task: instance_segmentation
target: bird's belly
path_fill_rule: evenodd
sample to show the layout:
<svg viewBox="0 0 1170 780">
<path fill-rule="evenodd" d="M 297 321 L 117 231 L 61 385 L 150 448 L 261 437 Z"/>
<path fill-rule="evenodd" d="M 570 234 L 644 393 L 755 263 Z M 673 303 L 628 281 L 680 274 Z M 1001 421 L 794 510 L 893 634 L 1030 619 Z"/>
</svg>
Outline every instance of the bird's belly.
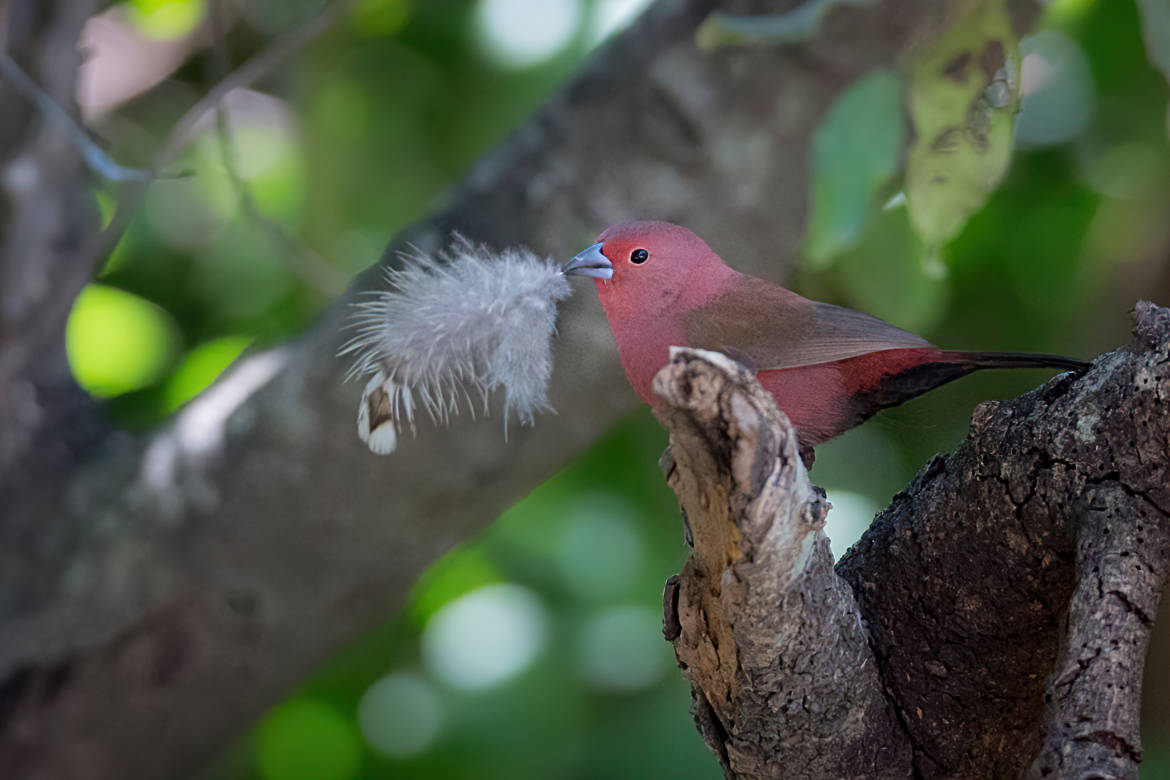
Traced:
<svg viewBox="0 0 1170 780">
<path fill-rule="evenodd" d="M 815 445 L 832 438 L 853 425 L 848 421 L 851 416 L 842 372 L 839 363 L 824 363 L 786 369 L 761 371 L 757 375 L 759 382 L 774 398 L 796 428 L 802 445 Z"/>
</svg>

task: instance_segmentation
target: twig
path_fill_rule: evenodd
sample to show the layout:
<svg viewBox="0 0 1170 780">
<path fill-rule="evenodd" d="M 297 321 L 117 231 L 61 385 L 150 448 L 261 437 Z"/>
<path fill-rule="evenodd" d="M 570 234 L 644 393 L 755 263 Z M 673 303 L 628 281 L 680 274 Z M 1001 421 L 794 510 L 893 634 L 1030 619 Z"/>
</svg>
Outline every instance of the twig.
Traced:
<svg viewBox="0 0 1170 780">
<path fill-rule="evenodd" d="M 245 217 L 257 227 L 276 245 L 282 248 L 292 270 L 308 285 L 330 297 L 340 293 L 348 282 L 348 278 L 317 253 L 292 235 L 277 221 L 262 213 L 257 204 L 250 187 L 238 171 L 237 150 L 224 101 L 220 100 L 214 107 L 218 142 L 222 163 L 230 181 L 238 196 Z M 213 34 L 212 59 L 213 67 L 222 84 L 230 77 L 229 62 L 226 47 L 226 29 L 223 23 L 222 0 L 212 0 L 209 9 Z"/>
<path fill-rule="evenodd" d="M 154 168 L 158 169 L 174 160 L 182 149 L 193 139 L 195 126 L 208 112 L 214 110 L 231 90 L 249 86 L 268 76 L 299 50 L 324 34 L 352 7 L 353 0 L 336 0 L 300 27 L 276 39 L 236 70 L 225 76 L 205 95 L 187 110 L 173 126 L 163 147 L 156 157 Z M 126 183 L 116 200 L 117 206 L 114 214 L 105 230 L 93 237 L 86 249 L 91 265 L 95 266 L 111 252 L 127 228 L 149 185 L 149 181 L 134 181 Z"/>
<path fill-rule="evenodd" d="M 114 160 L 92 140 L 66 109 L 42 89 L 20 67 L 4 48 L 0 53 L 0 73 L 20 93 L 32 102 L 48 120 L 56 124 L 65 131 L 70 141 L 78 150 L 90 170 L 97 175 L 107 180 L 116 182 L 139 181 L 148 181 L 156 176 L 152 170 L 127 167 Z"/>
<path fill-rule="evenodd" d="M 698 28 L 695 35 L 696 43 L 701 49 L 711 50 L 726 46 L 770 44 L 790 44 L 807 42 L 816 35 L 827 12 L 834 6 L 860 6 L 872 4 L 873 0 L 807 0 L 807 2 L 788 12 L 780 14 L 755 16 L 741 16 L 717 12 L 712 13 Z"/>
<path fill-rule="evenodd" d="M 354 0 L 336 0 L 300 27 L 278 38 L 236 70 L 226 75 L 206 94 L 186 111 L 173 127 L 158 157 L 160 164 L 172 160 L 193 137 L 195 126 L 207 113 L 215 109 L 232 90 L 250 86 L 269 75 L 299 50 L 324 34 L 345 15 L 352 6 Z"/>
</svg>

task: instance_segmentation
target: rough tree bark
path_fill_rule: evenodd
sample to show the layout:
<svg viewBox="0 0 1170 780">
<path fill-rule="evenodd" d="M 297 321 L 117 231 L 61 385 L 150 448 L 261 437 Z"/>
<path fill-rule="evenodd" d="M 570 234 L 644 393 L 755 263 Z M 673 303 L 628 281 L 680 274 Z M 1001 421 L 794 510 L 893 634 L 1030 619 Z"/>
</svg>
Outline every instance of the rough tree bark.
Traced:
<svg viewBox="0 0 1170 780">
<path fill-rule="evenodd" d="M 341 382 L 346 365 L 334 358 L 351 296 L 382 285 L 380 269 L 370 269 L 309 334 L 287 348 L 250 357 L 164 429 L 144 437 L 114 430 L 69 379 L 60 342 L 66 311 L 96 260 L 83 251 L 97 226 L 86 208 L 84 172 L 74 150 L 17 95 L 0 85 L 0 218 L 5 229 L 0 256 L 0 764 L 11 776 L 35 778 L 181 777 L 331 653 L 393 610 L 424 567 L 552 473 L 634 404 L 593 296 L 576 296 L 561 321 L 551 400 L 560 413 L 504 442 L 495 422 L 463 422 L 449 431 L 424 430 L 406 458 L 374 459 L 357 440 L 353 428 L 358 388 Z M 452 228 L 496 246 L 521 243 L 561 258 L 582 247 L 607 223 L 639 215 L 687 223 L 748 271 L 777 279 L 797 255 L 804 225 L 808 139 L 836 93 L 870 68 L 893 63 L 925 29 L 938 26 L 949 4 L 922 0 L 835 9 L 818 39 L 807 45 L 701 53 L 692 45 L 695 26 L 714 8 L 746 13 L 775 12 L 797 3 L 765 0 L 661 0 L 641 22 L 603 49 L 557 97 L 475 168 L 441 213 L 395 240 L 384 262 L 409 240 L 428 250 L 443 242 Z M 27 71 L 65 105 L 72 97 L 78 27 L 97 3 L 84 0 L 9 0 L 8 46 Z M 1036 0 L 1011 0 L 1018 21 L 1036 13 Z"/>
<path fill-rule="evenodd" d="M 1170 564 L 1170 311 L 1144 302 L 1135 309 L 1134 344 L 1098 358 L 1085 376 L 1066 374 L 1013 401 L 984 403 L 975 410 L 969 436 L 954 453 L 931 461 L 834 568 L 823 526 L 824 502 L 808 481 L 791 425 L 750 374 L 720 355 L 681 349 L 654 382 L 669 411 L 661 416 L 671 432 L 671 479 L 694 537 L 694 549 L 681 575 L 667 583 L 663 628 L 692 687 L 695 720 L 729 778 L 915 777 L 934 778 L 1086 777 L 1136 778 L 1141 757 L 1138 716 L 1146 646 Z"/>
</svg>

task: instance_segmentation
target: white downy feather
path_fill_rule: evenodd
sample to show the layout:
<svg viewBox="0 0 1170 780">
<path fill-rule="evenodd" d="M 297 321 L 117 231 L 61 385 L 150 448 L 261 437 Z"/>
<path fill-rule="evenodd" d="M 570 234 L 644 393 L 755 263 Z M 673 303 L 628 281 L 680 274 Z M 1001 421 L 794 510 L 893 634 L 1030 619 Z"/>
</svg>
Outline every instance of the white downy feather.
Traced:
<svg viewBox="0 0 1170 780">
<path fill-rule="evenodd" d="M 354 337 L 340 350 L 342 355 L 356 355 L 350 376 L 372 376 L 364 390 L 358 413 L 358 434 L 376 453 L 385 454 L 396 448 L 398 423 L 405 420 L 413 430 L 415 406 L 425 409 L 434 422 L 444 423 L 463 408 L 474 414 L 476 401 L 486 412 L 489 394 L 503 388 L 506 418 L 513 411 L 523 424 L 533 424 L 535 413 L 548 410 L 547 389 L 552 367 L 551 339 L 555 329 L 556 305 L 572 291 L 558 266 L 523 249 L 508 249 L 496 254 L 457 236 L 451 247 L 435 258 L 420 254 L 404 257 L 403 268 L 386 271 L 390 288 L 358 306 Z"/>
</svg>

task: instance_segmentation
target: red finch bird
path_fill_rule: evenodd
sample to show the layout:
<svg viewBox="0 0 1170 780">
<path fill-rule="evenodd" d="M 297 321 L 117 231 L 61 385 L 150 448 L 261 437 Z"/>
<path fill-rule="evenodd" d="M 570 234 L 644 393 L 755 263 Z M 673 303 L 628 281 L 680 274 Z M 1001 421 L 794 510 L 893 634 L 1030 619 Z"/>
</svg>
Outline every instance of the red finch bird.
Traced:
<svg viewBox="0 0 1170 780">
<path fill-rule="evenodd" d="M 628 379 L 637 393 L 652 407 L 660 403 L 652 390 L 652 378 L 669 360 L 669 346 L 676 345 L 720 351 L 750 368 L 794 424 L 804 447 L 824 442 L 855 426 L 882 409 L 894 406 L 978 369 L 1032 367 L 1084 370 L 1088 364 L 1070 358 L 1048 355 L 945 350 L 875 317 L 834 305 L 812 301 L 775 284 L 734 271 L 692 231 L 666 222 L 642 221 L 613 226 L 563 267 L 566 274 L 593 277 Z"/>
</svg>

